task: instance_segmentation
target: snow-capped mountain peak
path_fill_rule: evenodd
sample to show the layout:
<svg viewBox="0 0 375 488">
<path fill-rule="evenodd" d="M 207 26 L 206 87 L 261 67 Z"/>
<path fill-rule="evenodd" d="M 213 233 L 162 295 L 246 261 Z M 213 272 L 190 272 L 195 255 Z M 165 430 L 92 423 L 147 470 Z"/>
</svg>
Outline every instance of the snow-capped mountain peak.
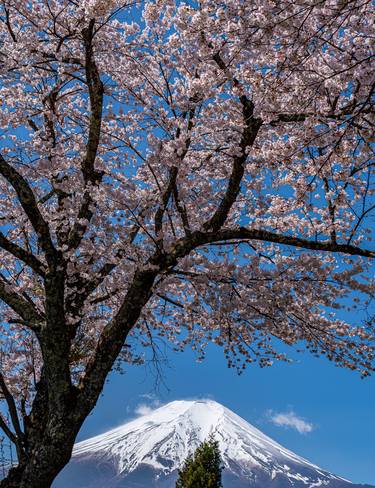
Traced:
<svg viewBox="0 0 375 488">
<path fill-rule="evenodd" d="M 108 432 L 79 443 L 74 447 L 72 469 L 78 472 L 88 463 L 99 473 L 92 483 L 73 485 L 79 487 L 89 488 L 114 487 L 146 487 L 150 486 L 172 488 L 177 474 L 187 456 L 193 452 L 198 445 L 212 434 L 219 443 L 224 467 L 224 487 L 229 488 L 245 487 L 264 488 L 271 486 L 277 488 L 292 487 L 311 488 L 321 486 L 332 488 L 355 488 L 350 482 L 327 472 L 285 448 L 224 406 L 212 400 L 199 400 L 189 401 L 174 401 Z M 103 470 L 108 473 L 108 480 L 98 482 Z M 63 484 L 58 484 L 57 488 L 69 488 Z"/>
</svg>

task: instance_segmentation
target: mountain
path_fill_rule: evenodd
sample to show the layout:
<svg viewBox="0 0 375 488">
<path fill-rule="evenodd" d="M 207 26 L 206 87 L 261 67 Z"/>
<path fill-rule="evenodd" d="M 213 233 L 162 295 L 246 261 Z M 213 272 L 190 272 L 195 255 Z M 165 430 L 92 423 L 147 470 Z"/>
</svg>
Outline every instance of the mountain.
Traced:
<svg viewBox="0 0 375 488">
<path fill-rule="evenodd" d="M 191 452 L 212 433 L 219 442 L 224 466 L 223 479 L 224 488 L 313 488 L 317 487 L 336 488 L 366 488 L 365 485 L 355 485 L 322 469 L 283 447 L 227 408 L 211 400 L 202 401 L 174 401 L 150 413 L 106 433 L 76 444 L 71 461 L 54 483 L 53 488 L 174 488 L 177 473 L 187 456 Z"/>
</svg>

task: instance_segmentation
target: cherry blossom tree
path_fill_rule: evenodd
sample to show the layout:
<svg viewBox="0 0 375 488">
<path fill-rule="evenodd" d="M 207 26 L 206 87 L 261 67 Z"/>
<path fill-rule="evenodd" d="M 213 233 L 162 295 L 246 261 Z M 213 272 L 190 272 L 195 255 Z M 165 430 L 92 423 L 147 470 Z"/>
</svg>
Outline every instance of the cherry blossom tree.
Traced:
<svg viewBox="0 0 375 488">
<path fill-rule="evenodd" d="M 221 344 L 230 365 L 240 371 L 254 361 L 265 367 L 285 358 L 286 345 L 295 345 L 366 376 L 373 370 L 374 338 L 369 307 L 373 290 L 369 270 L 372 258 L 370 229 L 374 140 L 373 3 L 369 0 L 191 0 L 158 0 L 128 3 L 121 0 L 1 0 L 0 47 L 0 251 L 1 261 L 0 292 L 1 316 L 0 371 L 1 412 L 9 411 L 0 417 L 0 427 L 16 448 L 18 461 L 0 487 L 47 488 L 69 459 L 77 432 L 97 401 L 109 372 L 118 361 L 136 361 L 136 353 L 159 335 L 179 350 L 192 346 L 202 359 L 207 343 Z"/>
</svg>

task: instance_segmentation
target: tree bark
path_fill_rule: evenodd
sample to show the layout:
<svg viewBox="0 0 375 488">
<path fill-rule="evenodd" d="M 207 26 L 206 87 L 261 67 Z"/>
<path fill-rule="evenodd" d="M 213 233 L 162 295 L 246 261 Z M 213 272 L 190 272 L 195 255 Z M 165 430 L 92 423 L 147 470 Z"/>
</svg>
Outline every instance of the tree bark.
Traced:
<svg viewBox="0 0 375 488">
<path fill-rule="evenodd" d="M 41 384 L 34 401 L 32 413 L 25 420 L 27 443 L 25 447 L 25 454 L 19 465 L 10 470 L 6 479 L 0 481 L 0 488 L 50 488 L 53 481 L 70 460 L 75 440 L 78 432 L 89 412 L 85 410 L 77 408 L 77 389 L 73 386 L 70 397 L 58 411 L 51 411 L 46 400 L 47 389 Z M 94 408 L 95 403 L 91 405 L 90 411 Z"/>
<path fill-rule="evenodd" d="M 24 458 L 20 464 L 9 471 L 7 478 L 0 482 L 0 488 L 50 488 L 54 480 L 70 459 L 75 439 L 82 422 L 73 424 L 68 417 L 52 423 L 44 432 L 38 432 L 34 431 L 34 440 L 31 436 L 31 441 L 34 446 L 28 456 Z"/>
</svg>

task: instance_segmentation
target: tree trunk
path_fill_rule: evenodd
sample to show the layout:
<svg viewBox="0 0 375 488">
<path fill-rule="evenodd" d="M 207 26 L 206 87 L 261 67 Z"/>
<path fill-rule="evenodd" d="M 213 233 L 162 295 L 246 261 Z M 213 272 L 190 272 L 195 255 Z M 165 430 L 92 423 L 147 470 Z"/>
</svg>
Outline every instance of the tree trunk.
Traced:
<svg viewBox="0 0 375 488">
<path fill-rule="evenodd" d="M 67 455 L 65 463 L 61 461 L 61 453 L 58 454 L 54 453 L 40 453 L 34 458 L 30 458 L 26 464 L 23 464 L 11 469 L 6 479 L 3 480 L 0 484 L 0 488 L 50 488 L 53 481 L 68 461 L 71 451 Z M 66 447 L 60 447 L 60 450 L 66 451 Z"/>
<path fill-rule="evenodd" d="M 30 440 L 34 447 L 30 450 L 30 454 L 22 460 L 20 464 L 9 471 L 7 478 L 0 482 L 0 488 L 50 488 L 54 480 L 70 459 L 75 439 L 82 422 L 74 423 L 71 421 L 71 417 L 67 415 L 65 421 L 52 424 L 43 432 L 34 432 Z"/>
<path fill-rule="evenodd" d="M 25 441 L 23 445 L 23 456 L 18 465 L 10 470 L 7 477 L 0 482 L 0 488 L 50 488 L 54 480 L 70 460 L 76 437 L 84 421 L 92 410 L 102 389 L 103 384 L 99 385 L 97 395 L 83 402 L 79 394 L 83 392 L 71 385 L 70 390 L 59 397 L 59 404 L 54 408 L 50 406 L 48 383 L 45 376 L 44 368 L 41 374 L 41 378 L 36 387 L 36 393 L 30 415 L 24 418 L 25 436 Z"/>
<path fill-rule="evenodd" d="M 38 336 L 40 343 L 44 361 L 40 379 L 36 386 L 36 393 L 30 414 L 25 419 L 25 440 L 22 445 L 23 455 L 18 466 L 10 470 L 7 478 L 0 482 L 0 488 L 50 488 L 53 481 L 70 460 L 76 436 L 84 421 L 94 407 L 103 388 L 105 380 L 119 354 L 129 332 L 138 319 L 142 309 L 151 296 L 151 290 L 157 273 L 154 269 L 138 271 L 117 316 L 108 324 L 100 339 L 95 352 L 87 365 L 85 375 L 78 386 L 72 385 L 69 365 L 71 338 L 66 322 L 64 310 L 58 307 L 63 298 L 63 290 L 55 277 L 48 277 L 48 298 L 47 303 L 48 319 L 47 326 Z"/>
<path fill-rule="evenodd" d="M 72 446 L 47 446 L 42 446 L 39 452 L 32 457 L 25 463 L 11 469 L 7 477 L 0 484 L 0 488 L 50 488 L 54 480 L 70 459 Z"/>
<path fill-rule="evenodd" d="M 50 488 L 53 481 L 70 460 L 76 436 L 89 411 L 77 408 L 77 393 L 75 389 L 71 388 L 71 394 L 62 401 L 59 409 L 49 410 L 47 388 L 44 379 L 44 371 L 42 377 L 37 386 L 37 392 L 30 415 L 24 419 L 25 429 L 25 442 L 23 446 L 23 456 L 18 465 L 10 470 L 6 479 L 0 481 L 0 488 Z M 93 403 L 90 410 L 94 407 Z"/>
<path fill-rule="evenodd" d="M 84 420 L 89 412 L 77 406 L 78 389 L 72 385 L 69 362 L 72 334 L 65 321 L 64 298 L 64 276 L 63 271 L 55 271 L 47 275 L 45 280 L 46 292 L 46 326 L 37 334 L 43 357 L 43 367 L 40 380 L 36 386 L 36 393 L 30 414 L 24 419 L 25 433 L 21 450 L 22 456 L 17 467 L 11 469 L 7 477 L 0 484 L 0 488 L 49 488 L 56 477 L 63 468 L 69 462 L 76 436 Z M 96 399 L 90 405 L 90 411 L 96 403 Z"/>
</svg>

